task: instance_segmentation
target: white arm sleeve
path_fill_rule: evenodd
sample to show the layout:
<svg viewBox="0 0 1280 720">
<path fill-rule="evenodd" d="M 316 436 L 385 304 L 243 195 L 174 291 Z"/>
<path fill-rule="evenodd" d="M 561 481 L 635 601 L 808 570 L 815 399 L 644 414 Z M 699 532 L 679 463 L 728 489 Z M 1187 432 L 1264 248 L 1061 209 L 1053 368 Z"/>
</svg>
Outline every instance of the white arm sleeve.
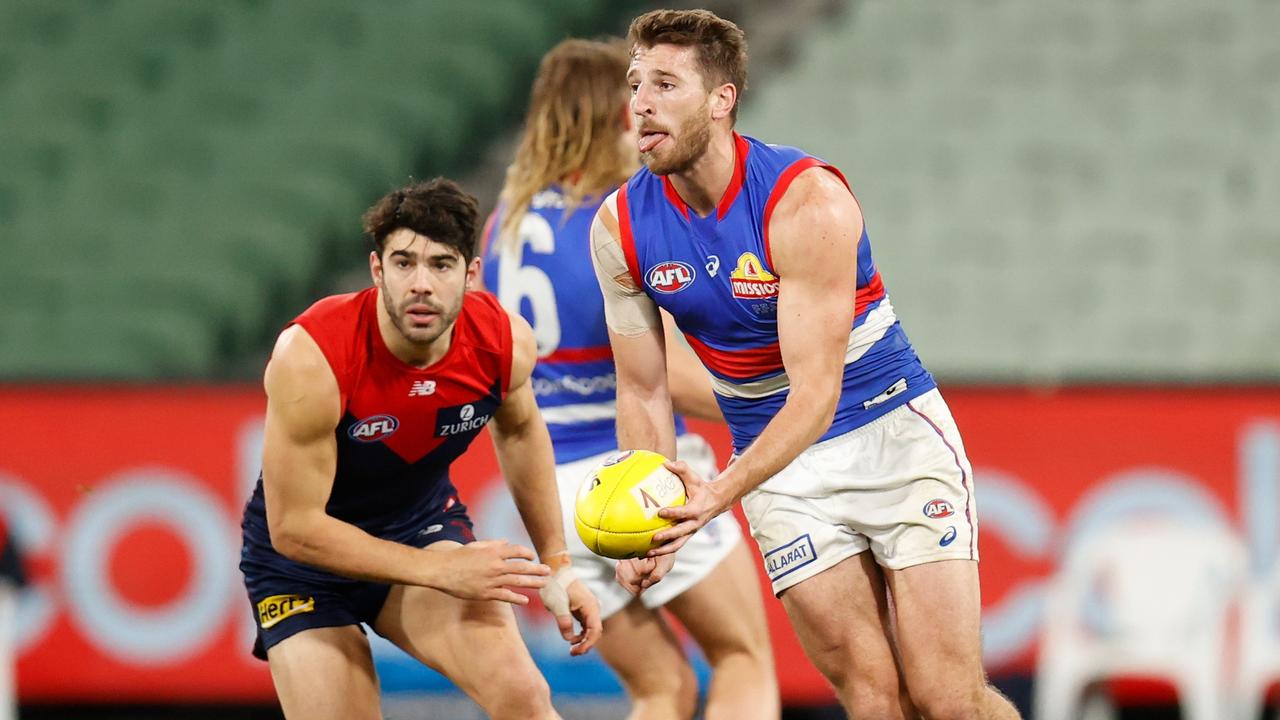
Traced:
<svg viewBox="0 0 1280 720">
<path fill-rule="evenodd" d="M 613 332 L 621 336 L 632 337 L 663 327 L 657 306 L 634 282 L 631 276 L 619 241 L 602 220 L 602 215 L 611 211 L 611 206 L 616 207 L 616 195 L 611 195 L 593 221 L 591 229 L 592 261 L 604 299 L 606 323 Z"/>
</svg>

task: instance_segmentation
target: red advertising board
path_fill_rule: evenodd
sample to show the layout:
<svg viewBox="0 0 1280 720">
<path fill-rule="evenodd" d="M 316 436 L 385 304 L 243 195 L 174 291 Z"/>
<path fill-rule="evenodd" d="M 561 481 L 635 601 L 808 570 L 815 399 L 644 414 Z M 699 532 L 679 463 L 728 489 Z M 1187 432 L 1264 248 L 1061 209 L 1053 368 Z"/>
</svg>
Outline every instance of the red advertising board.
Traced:
<svg viewBox="0 0 1280 720">
<path fill-rule="evenodd" d="M 108 387 L 0 388 L 0 498 L 0 508 L 27 553 L 34 586 L 19 606 L 19 688 L 22 700 L 165 701 L 259 700 L 273 696 L 265 666 L 247 654 L 253 627 L 238 573 L 239 514 L 257 470 L 263 401 L 256 387 Z M 1259 567 L 1275 563 L 1280 528 L 1280 388 L 1035 390 L 958 388 L 946 392 L 975 468 L 980 517 L 986 659 L 992 673 L 1031 670 L 1047 581 L 1071 541 L 1126 512 L 1148 509 L 1220 517 L 1238 530 Z M 803 656 L 776 599 L 768 604 L 784 698 L 789 702 L 825 702 L 833 696 Z M 467 504 L 483 510 L 482 497 L 503 491 L 492 451 L 482 438 L 453 474 Z M 696 424 L 723 455 L 729 446 L 724 428 Z"/>
</svg>

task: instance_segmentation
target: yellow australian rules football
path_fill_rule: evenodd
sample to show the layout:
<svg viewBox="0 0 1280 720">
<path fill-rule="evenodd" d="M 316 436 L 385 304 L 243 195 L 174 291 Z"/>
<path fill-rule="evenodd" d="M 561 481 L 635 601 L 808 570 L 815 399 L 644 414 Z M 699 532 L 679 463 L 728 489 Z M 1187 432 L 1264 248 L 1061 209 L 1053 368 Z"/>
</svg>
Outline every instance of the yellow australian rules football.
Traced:
<svg viewBox="0 0 1280 720">
<path fill-rule="evenodd" d="M 653 545 L 653 534 L 673 524 L 656 513 L 663 508 L 684 505 L 687 500 L 682 480 L 663 466 L 667 459 L 658 453 L 641 450 L 629 450 L 612 455 L 586 476 L 578 491 L 575 503 L 575 524 L 579 537 L 588 549 L 599 555 L 614 559 L 642 557 Z"/>
</svg>

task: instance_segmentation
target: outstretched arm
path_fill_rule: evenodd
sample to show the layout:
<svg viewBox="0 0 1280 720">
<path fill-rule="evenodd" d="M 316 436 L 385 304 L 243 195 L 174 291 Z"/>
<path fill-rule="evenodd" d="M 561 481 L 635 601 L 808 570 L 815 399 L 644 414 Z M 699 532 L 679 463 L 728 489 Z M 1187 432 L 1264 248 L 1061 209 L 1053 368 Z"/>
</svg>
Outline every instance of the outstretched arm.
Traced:
<svg viewBox="0 0 1280 720">
<path fill-rule="evenodd" d="M 615 194 L 610 196 L 598 211 L 591 228 L 592 259 L 604 299 L 606 319 L 617 375 L 617 427 L 619 449 L 646 449 L 671 457 L 676 456 L 672 400 L 668 382 L 666 340 L 658 307 L 635 284 L 627 268 L 620 243 L 620 233 L 614 210 L 617 198 Z"/>
<path fill-rule="evenodd" d="M 662 315 L 664 331 L 666 338 L 668 381 L 673 408 L 677 412 L 689 417 L 722 422 L 723 416 L 713 391 L 710 374 L 682 339 L 672 317 L 663 310 Z"/>
<path fill-rule="evenodd" d="M 514 343 L 510 386 L 506 397 L 494 416 L 490 429 L 498 460 L 526 529 L 537 551 L 543 559 L 562 554 L 566 547 L 555 470 L 554 456 L 549 433 L 539 412 L 529 379 L 536 359 L 536 347 L 531 327 L 518 315 L 508 312 Z"/>
<path fill-rule="evenodd" d="M 598 604 L 587 588 L 573 574 L 563 531 L 563 521 L 556 477 L 554 455 L 549 433 L 538 409 L 529 379 L 536 361 L 536 344 L 531 327 L 520 315 L 508 312 L 513 334 L 513 361 L 508 394 L 494 416 L 490 429 L 499 462 L 525 527 L 543 562 L 553 570 L 553 579 L 540 592 L 544 605 L 555 615 L 563 637 L 571 643 L 571 654 L 579 655 L 588 651 L 599 638 L 601 627 Z M 573 617 L 580 621 L 582 631 L 573 633 Z"/>
<path fill-rule="evenodd" d="M 833 174 L 822 168 L 811 168 L 798 175 L 777 205 L 769 227 L 774 267 L 780 279 L 778 307 L 778 335 L 783 364 L 791 384 L 784 405 L 745 452 L 710 484 L 685 477 L 690 499 L 685 506 L 661 510 L 659 514 L 680 523 L 655 535 L 655 542 L 664 543 L 650 555 L 673 553 L 701 526 L 730 507 L 751 490 L 786 467 L 829 428 L 841 393 L 845 353 L 855 308 L 857 265 L 857 243 L 863 228 L 862 214 L 848 188 Z"/>
</svg>

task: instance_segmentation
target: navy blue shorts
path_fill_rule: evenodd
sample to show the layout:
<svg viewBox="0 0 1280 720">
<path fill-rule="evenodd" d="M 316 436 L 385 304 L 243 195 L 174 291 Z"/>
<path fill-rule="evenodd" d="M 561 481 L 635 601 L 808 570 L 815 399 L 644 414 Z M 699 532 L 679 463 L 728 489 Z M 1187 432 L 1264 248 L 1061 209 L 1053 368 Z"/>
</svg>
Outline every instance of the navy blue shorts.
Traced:
<svg viewBox="0 0 1280 720">
<path fill-rule="evenodd" d="M 253 656 L 266 661 L 269 648 L 293 635 L 308 629 L 367 624 L 372 626 L 391 589 L 391 585 L 345 578 L 291 561 L 278 554 L 268 541 L 261 541 L 266 529 L 250 528 L 246 523 L 245 540 L 240 566 L 258 631 L 253 650 Z M 401 543 L 421 548 L 445 540 L 466 544 L 473 541 L 472 524 L 462 503 L 454 501 L 448 509 L 425 516 Z"/>
</svg>

